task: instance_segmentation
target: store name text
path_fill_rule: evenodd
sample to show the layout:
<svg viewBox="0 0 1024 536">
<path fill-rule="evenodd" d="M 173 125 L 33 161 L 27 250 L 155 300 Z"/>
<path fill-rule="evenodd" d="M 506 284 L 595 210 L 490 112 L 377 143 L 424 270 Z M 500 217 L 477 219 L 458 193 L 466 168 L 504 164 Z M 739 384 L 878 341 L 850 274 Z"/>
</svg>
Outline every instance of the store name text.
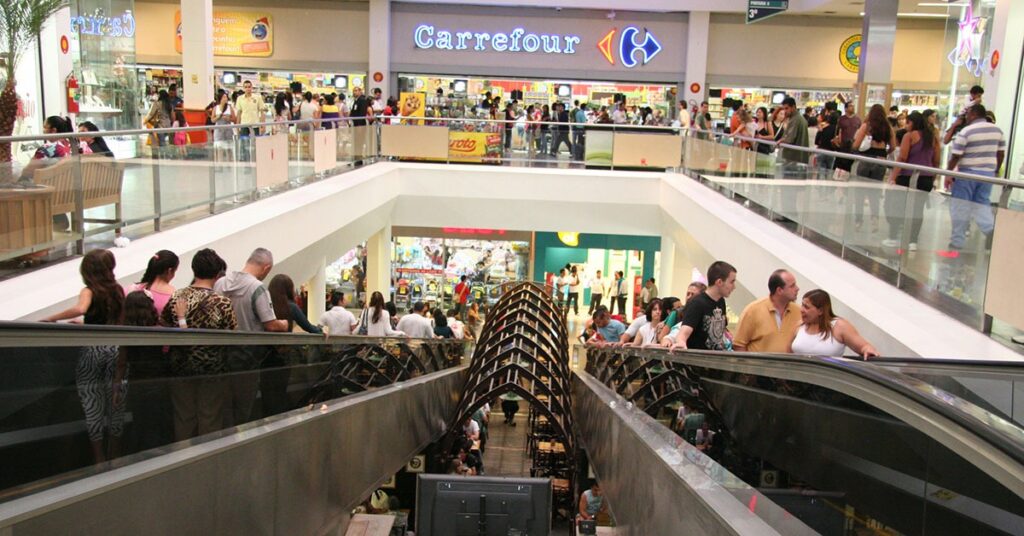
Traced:
<svg viewBox="0 0 1024 536">
<path fill-rule="evenodd" d="M 70 21 L 71 32 L 83 35 L 92 35 L 104 37 L 131 37 L 135 35 L 136 26 L 133 14 L 129 11 L 125 11 L 121 15 L 110 17 L 99 14 L 91 16 L 82 16 L 72 17 Z"/>
<path fill-rule="evenodd" d="M 414 42 L 416 47 L 421 49 L 462 50 L 486 51 L 490 49 L 497 52 L 523 52 L 530 53 L 541 52 L 549 54 L 576 54 L 576 45 L 581 42 L 581 37 L 574 35 L 540 35 L 526 32 L 524 28 L 516 28 L 508 33 L 498 33 L 492 34 L 483 32 L 436 30 L 433 25 L 421 24 L 414 29 Z"/>
</svg>

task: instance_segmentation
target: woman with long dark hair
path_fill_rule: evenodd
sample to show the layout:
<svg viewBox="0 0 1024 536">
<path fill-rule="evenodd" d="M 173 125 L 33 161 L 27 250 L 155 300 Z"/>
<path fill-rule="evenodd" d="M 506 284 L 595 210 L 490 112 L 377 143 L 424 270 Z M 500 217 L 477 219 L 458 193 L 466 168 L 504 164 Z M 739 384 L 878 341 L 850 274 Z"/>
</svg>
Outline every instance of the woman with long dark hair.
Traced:
<svg viewBox="0 0 1024 536">
<path fill-rule="evenodd" d="M 934 187 L 935 175 L 919 174 L 916 185 L 912 186 L 910 182 L 913 172 L 908 169 L 893 169 L 894 183 L 901 187 L 887 191 L 885 200 L 886 214 L 889 225 L 889 238 L 883 241 L 884 247 L 898 247 L 900 243 L 900 236 L 907 218 L 907 206 L 911 206 L 909 218 L 910 222 L 909 251 L 916 251 L 923 220 L 923 214 L 928 195 Z M 938 134 L 925 115 L 915 111 L 907 117 L 907 131 L 901 142 L 899 161 L 922 166 L 940 167 L 941 147 Z M 916 188 L 917 192 L 909 191 L 912 187 Z M 906 200 L 910 195 L 910 203 Z"/>
<path fill-rule="evenodd" d="M 834 314 L 829 294 L 825 290 L 816 289 L 805 293 L 801 307 L 801 317 L 802 323 L 794 334 L 789 346 L 788 352 L 804 355 L 825 356 L 842 356 L 847 347 L 866 359 L 879 356 L 878 352 L 856 329 L 852 324 Z"/>
<path fill-rule="evenodd" d="M 433 329 L 434 335 L 444 338 L 454 338 L 454 333 L 452 329 L 448 324 L 446 316 L 440 308 L 437 308 L 433 310 L 432 314 L 434 322 L 434 327 Z"/>
<path fill-rule="evenodd" d="M 406 334 L 392 328 L 391 320 L 391 316 L 385 307 L 385 302 L 382 294 L 378 291 L 374 291 L 371 296 L 368 306 L 364 308 L 360 317 L 359 325 L 356 329 L 356 333 L 360 335 L 365 335 L 377 337 L 390 336 L 403 336 Z"/>
<path fill-rule="evenodd" d="M 773 123 L 770 119 L 768 110 L 764 107 L 760 107 L 756 110 L 755 117 L 755 138 L 771 141 L 775 141 L 775 132 Z M 755 149 L 758 153 L 765 154 L 770 154 L 775 147 L 768 143 L 757 143 Z"/>
<path fill-rule="evenodd" d="M 293 282 L 289 276 L 282 274 L 278 274 L 273 277 L 268 285 L 268 289 L 277 319 L 288 321 L 288 331 L 291 332 L 296 324 L 307 333 L 322 334 L 322 330 L 309 322 L 307 316 L 296 302 L 295 287 Z"/>
<path fill-rule="evenodd" d="M 861 147 L 866 138 L 870 136 L 870 143 L 867 150 L 860 151 L 860 155 L 884 160 L 897 146 L 895 132 L 890 123 L 882 105 L 876 103 L 870 110 L 867 118 L 855 134 L 852 147 L 857 151 Z M 857 230 L 862 227 L 864 215 L 864 201 L 867 200 L 871 208 L 873 225 L 871 230 L 876 233 L 879 228 L 879 204 L 881 196 L 881 187 L 873 184 L 867 184 L 854 188 L 854 219 Z M 884 165 L 860 162 L 857 165 L 857 176 L 873 181 L 883 182 L 887 169 Z"/>
<path fill-rule="evenodd" d="M 83 346 L 76 367 L 76 384 L 84 412 L 87 429 L 95 461 L 100 462 L 118 454 L 123 428 L 124 407 L 123 397 L 115 398 L 112 387 L 117 365 L 119 350 L 117 346 Z M 114 277 L 116 261 L 111 251 L 100 249 L 88 251 L 83 257 L 80 267 L 80 272 L 85 286 L 81 291 L 76 305 L 46 318 L 44 322 L 53 322 L 83 317 L 86 325 L 118 325 L 121 319 L 125 293 Z"/>
<path fill-rule="evenodd" d="M 112 157 L 114 156 L 102 136 L 96 136 L 90 137 L 83 137 L 79 139 L 86 144 L 93 155 Z M 90 121 L 84 121 L 78 125 L 79 132 L 99 132 L 100 130 L 97 125 Z"/>
<path fill-rule="evenodd" d="M 149 259 L 146 270 L 140 281 L 129 287 L 129 292 L 140 290 L 149 291 L 157 314 L 161 314 L 175 291 L 175 287 L 171 283 L 179 266 L 179 259 L 176 254 L 168 250 L 160 250 Z"/>
</svg>

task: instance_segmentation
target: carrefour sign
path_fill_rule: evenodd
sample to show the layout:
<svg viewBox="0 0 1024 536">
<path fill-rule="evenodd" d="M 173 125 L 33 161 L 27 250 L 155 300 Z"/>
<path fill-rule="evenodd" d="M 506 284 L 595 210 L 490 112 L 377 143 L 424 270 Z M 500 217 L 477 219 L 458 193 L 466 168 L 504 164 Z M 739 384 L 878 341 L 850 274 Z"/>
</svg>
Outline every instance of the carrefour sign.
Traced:
<svg viewBox="0 0 1024 536">
<path fill-rule="evenodd" d="M 461 51 L 538 54 L 554 54 L 577 55 L 581 46 L 587 45 L 580 36 L 571 34 L 530 33 L 525 28 L 517 27 L 508 32 L 493 33 L 477 31 L 440 29 L 428 24 L 419 24 L 414 30 L 413 41 L 416 48 Z M 599 52 L 611 65 L 615 65 L 617 59 L 624 67 L 631 68 L 638 65 L 647 65 L 661 49 L 661 45 L 650 31 L 631 26 L 622 30 L 619 39 L 615 39 L 618 29 L 613 27 L 595 46 Z"/>
</svg>

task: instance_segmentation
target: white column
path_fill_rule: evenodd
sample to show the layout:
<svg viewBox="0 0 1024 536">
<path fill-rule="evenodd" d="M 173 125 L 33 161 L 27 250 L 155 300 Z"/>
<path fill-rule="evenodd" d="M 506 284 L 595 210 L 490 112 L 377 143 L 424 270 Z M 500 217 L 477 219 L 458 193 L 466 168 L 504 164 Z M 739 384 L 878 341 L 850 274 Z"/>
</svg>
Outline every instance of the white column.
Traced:
<svg viewBox="0 0 1024 536">
<path fill-rule="evenodd" d="M 367 267 L 366 282 L 367 302 L 374 291 L 380 291 L 386 301 L 390 300 L 390 283 L 392 239 L 390 224 L 371 236 L 366 242 L 367 252 Z"/>
<path fill-rule="evenodd" d="M 41 97 L 46 116 L 58 115 L 62 117 L 68 115 L 66 79 L 73 69 L 73 62 L 71 46 L 72 35 L 70 25 L 70 7 L 64 7 L 57 11 L 42 27 L 40 33 L 41 69 L 42 87 L 44 93 Z M 61 49 L 61 37 L 68 38 L 68 50 L 65 54 Z M 17 87 L 19 94 L 24 95 L 31 87 L 26 83 L 24 88 Z M 33 56 L 26 54 L 19 66 L 26 67 L 25 59 Z M 79 93 L 83 92 L 81 75 L 79 73 Z M 38 65 L 28 65 L 34 72 Z M 33 99 L 39 100 L 40 95 L 32 95 Z M 20 71 L 15 78 L 20 78 Z"/>
<path fill-rule="evenodd" d="M 369 0 L 369 36 L 370 42 L 368 64 L 368 73 L 365 89 L 369 92 L 372 88 L 379 87 L 385 99 L 391 96 L 398 96 L 392 94 L 390 64 L 391 53 L 390 48 L 391 23 L 390 0 Z M 383 76 L 380 82 L 374 80 L 375 73 L 379 73 Z"/>
<path fill-rule="evenodd" d="M 326 281 L 326 258 L 321 258 L 317 266 L 317 272 L 307 283 L 307 304 L 308 318 L 311 323 L 315 325 L 318 323 L 325 311 Z"/>
<path fill-rule="evenodd" d="M 890 84 L 892 79 L 892 69 L 893 53 L 897 23 L 898 2 L 890 0 L 866 0 L 862 31 L 862 44 L 857 83 Z"/>
<path fill-rule="evenodd" d="M 1007 133 L 1013 121 L 1013 114 L 1017 97 L 1016 92 L 1022 53 L 1024 46 L 1024 3 L 1017 0 L 998 0 L 992 25 L 991 46 L 986 52 L 990 59 L 993 51 L 1000 51 L 1000 60 L 995 70 L 988 69 L 984 74 L 982 84 L 985 90 L 983 101 L 995 114 L 998 125 Z"/>
<path fill-rule="evenodd" d="M 687 33 L 685 82 L 678 92 L 680 99 L 684 99 L 688 102 L 694 99 L 698 104 L 704 100 L 707 94 L 707 63 L 710 29 L 710 12 L 690 12 Z M 699 90 L 696 92 L 690 91 L 694 83 L 699 84 Z"/>
<path fill-rule="evenodd" d="M 674 283 L 675 245 L 674 241 L 670 238 L 662 236 L 660 247 L 660 262 L 658 278 L 658 284 L 661 296 L 678 296 L 676 289 L 673 287 Z"/>
<path fill-rule="evenodd" d="M 213 15 L 212 0 L 181 0 L 182 32 L 183 97 L 185 110 L 201 110 L 213 100 L 214 90 L 213 31 Z"/>
</svg>

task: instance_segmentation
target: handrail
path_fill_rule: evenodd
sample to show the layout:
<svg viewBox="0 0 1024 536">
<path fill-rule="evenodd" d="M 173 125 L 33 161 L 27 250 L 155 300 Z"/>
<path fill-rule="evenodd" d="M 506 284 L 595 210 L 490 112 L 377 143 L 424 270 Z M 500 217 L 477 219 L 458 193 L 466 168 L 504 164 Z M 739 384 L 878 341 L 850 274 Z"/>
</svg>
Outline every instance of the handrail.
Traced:
<svg viewBox="0 0 1024 536">
<path fill-rule="evenodd" d="M 49 347 L 74 347 L 95 345 L 152 346 L 186 346 L 203 345 L 244 346 L 259 345 L 294 346 L 323 344 L 328 345 L 398 343 L 439 344 L 459 344 L 467 341 L 456 339 L 428 339 L 401 337 L 333 336 L 299 333 L 246 332 L 208 329 L 118 326 L 9 321 L 1 321 L 0 326 L 0 348 Z"/>
<path fill-rule="evenodd" d="M 974 434 L 1009 457 L 1024 468 L 1024 429 L 973 404 L 910 376 L 865 362 L 836 357 L 781 354 L 688 350 L 672 351 L 661 349 L 624 347 L 616 350 L 647 359 L 660 360 L 721 370 L 735 370 L 727 365 L 738 360 L 747 360 L 756 365 L 760 362 L 778 364 L 787 367 L 798 365 L 816 367 L 859 377 L 900 397 L 917 403 L 929 410 L 948 419 L 958 426 Z"/>
</svg>

